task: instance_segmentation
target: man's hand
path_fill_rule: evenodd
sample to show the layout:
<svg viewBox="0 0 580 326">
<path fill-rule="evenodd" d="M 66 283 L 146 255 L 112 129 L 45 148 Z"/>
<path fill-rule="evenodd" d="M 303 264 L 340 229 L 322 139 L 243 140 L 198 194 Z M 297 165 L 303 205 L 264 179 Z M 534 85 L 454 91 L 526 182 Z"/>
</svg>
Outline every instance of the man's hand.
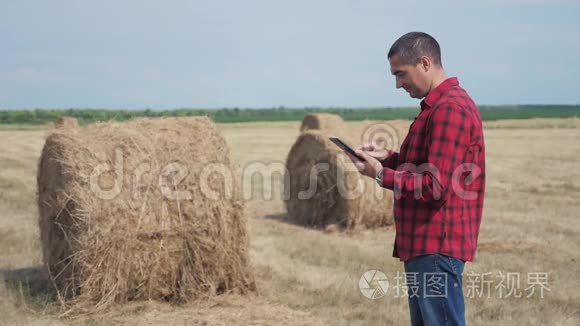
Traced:
<svg viewBox="0 0 580 326">
<path fill-rule="evenodd" d="M 381 169 L 383 169 L 382 164 L 375 158 L 371 156 L 366 152 L 357 148 L 355 151 L 358 155 L 364 158 L 364 162 L 355 157 L 349 154 L 347 154 L 362 175 L 364 175 L 374 179 Z"/>
<path fill-rule="evenodd" d="M 389 152 L 385 149 L 379 148 L 374 145 L 369 143 L 365 143 L 357 147 L 356 149 L 366 152 L 368 155 L 379 161 L 383 161 L 384 160 L 389 156 Z"/>
</svg>

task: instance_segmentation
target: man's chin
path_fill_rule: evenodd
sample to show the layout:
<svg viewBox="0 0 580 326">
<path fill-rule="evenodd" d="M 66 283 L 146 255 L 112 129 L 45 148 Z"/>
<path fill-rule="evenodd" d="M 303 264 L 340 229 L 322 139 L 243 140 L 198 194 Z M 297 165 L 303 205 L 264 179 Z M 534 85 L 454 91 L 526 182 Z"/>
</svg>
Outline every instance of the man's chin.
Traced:
<svg viewBox="0 0 580 326">
<path fill-rule="evenodd" d="M 426 96 L 424 95 L 419 95 L 415 93 L 409 93 L 409 95 L 411 98 L 418 99 L 422 99 Z"/>
</svg>

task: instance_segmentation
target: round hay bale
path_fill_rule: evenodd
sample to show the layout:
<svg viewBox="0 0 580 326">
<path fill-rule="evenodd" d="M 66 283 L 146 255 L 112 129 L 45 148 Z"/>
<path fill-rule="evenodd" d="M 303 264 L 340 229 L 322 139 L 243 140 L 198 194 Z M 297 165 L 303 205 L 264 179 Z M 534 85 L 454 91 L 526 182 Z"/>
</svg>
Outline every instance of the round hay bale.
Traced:
<svg viewBox="0 0 580 326">
<path fill-rule="evenodd" d="M 319 113 L 315 114 L 309 114 L 304 117 L 299 131 L 304 132 L 310 130 L 338 130 L 342 129 L 344 125 L 344 121 L 339 115 L 326 113 Z"/>
<path fill-rule="evenodd" d="M 392 193 L 378 186 L 374 180 L 361 176 L 347 156 L 334 144 L 328 138 L 330 134 L 320 131 L 308 131 L 301 134 L 289 152 L 286 164 L 288 174 L 285 178 L 285 194 L 284 198 L 290 221 L 297 224 L 322 228 L 334 224 L 351 229 L 360 227 L 367 228 L 374 228 L 392 224 L 393 220 L 392 206 L 393 202 Z M 351 138 L 343 136 L 339 137 L 354 146 L 356 144 Z"/>
<path fill-rule="evenodd" d="M 67 116 L 60 116 L 54 123 L 55 127 L 58 128 L 74 128 L 79 126 L 78 121 L 76 118 Z"/>
<path fill-rule="evenodd" d="M 255 290 L 255 284 L 248 260 L 248 238 L 239 181 L 235 180 L 226 143 L 211 120 L 206 117 L 191 118 L 138 119 L 123 123 L 112 122 L 91 124 L 77 131 L 59 128 L 47 138 L 40 160 L 37 180 L 40 233 L 44 260 L 47 270 L 62 298 L 73 298 L 75 303 L 89 303 L 93 310 L 104 308 L 112 303 L 136 299 L 161 299 L 181 301 L 228 292 L 244 293 Z"/>
</svg>

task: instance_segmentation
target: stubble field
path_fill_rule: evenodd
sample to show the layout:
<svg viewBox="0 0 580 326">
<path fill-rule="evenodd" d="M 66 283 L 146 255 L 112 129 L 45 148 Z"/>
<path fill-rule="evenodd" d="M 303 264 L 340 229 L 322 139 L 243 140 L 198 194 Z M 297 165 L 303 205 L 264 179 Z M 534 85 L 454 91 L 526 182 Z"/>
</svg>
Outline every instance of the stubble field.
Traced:
<svg viewBox="0 0 580 326">
<path fill-rule="evenodd" d="M 397 286 L 397 277 L 403 272 L 402 263 L 391 256 L 394 233 L 393 228 L 345 233 L 309 229 L 286 223 L 280 188 L 282 177 L 275 173 L 263 183 L 257 178 L 244 183 L 244 193 L 248 194 L 248 215 L 251 244 L 251 261 L 256 273 L 261 296 L 249 299 L 235 298 L 209 304 L 175 306 L 151 302 L 136 302 L 99 316 L 86 316 L 74 319 L 59 318 L 58 302 L 53 298 L 49 282 L 42 277 L 36 194 L 36 176 L 37 162 L 46 136 L 51 130 L 47 127 L 0 127 L 0 324 L 143 324 L 226 325 L 242 319 L 257 324 L 408 325 L 407 300 Z M 485 124 L 487 155 L 487 191 L 477 259 L 466 265 L 464 275 L 468 323 L 472 325 L 580 325 L 580 169 L 580 121 L 576 119 L 515 120 L 497 121 Z M 232 158 L 242 170 L 250 164 L 269 164 L 283 162 L 298 133 L 299 122 L 220 124 L 220 128 L 230 147 Z M 384 297 L 374 300 L 367 299 L 360 293 L 358 285 L 361 275 L 368 270 L 379 270 L 387 275 L 391 286 Z"/>
</svg>

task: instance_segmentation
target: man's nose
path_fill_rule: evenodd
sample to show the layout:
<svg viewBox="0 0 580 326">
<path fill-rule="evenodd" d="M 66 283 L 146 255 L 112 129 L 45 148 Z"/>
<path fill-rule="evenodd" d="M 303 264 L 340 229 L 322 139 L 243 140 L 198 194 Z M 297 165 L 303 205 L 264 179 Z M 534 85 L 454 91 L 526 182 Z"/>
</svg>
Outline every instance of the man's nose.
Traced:
<svg viewBox="0 0 580 326">
<path fill-rule="evenodd" d="M 401 82 L 398 80 L 396 80 L 396 88 L 398 89 L 402 87 L 402 82 Z"/>
</svg>

